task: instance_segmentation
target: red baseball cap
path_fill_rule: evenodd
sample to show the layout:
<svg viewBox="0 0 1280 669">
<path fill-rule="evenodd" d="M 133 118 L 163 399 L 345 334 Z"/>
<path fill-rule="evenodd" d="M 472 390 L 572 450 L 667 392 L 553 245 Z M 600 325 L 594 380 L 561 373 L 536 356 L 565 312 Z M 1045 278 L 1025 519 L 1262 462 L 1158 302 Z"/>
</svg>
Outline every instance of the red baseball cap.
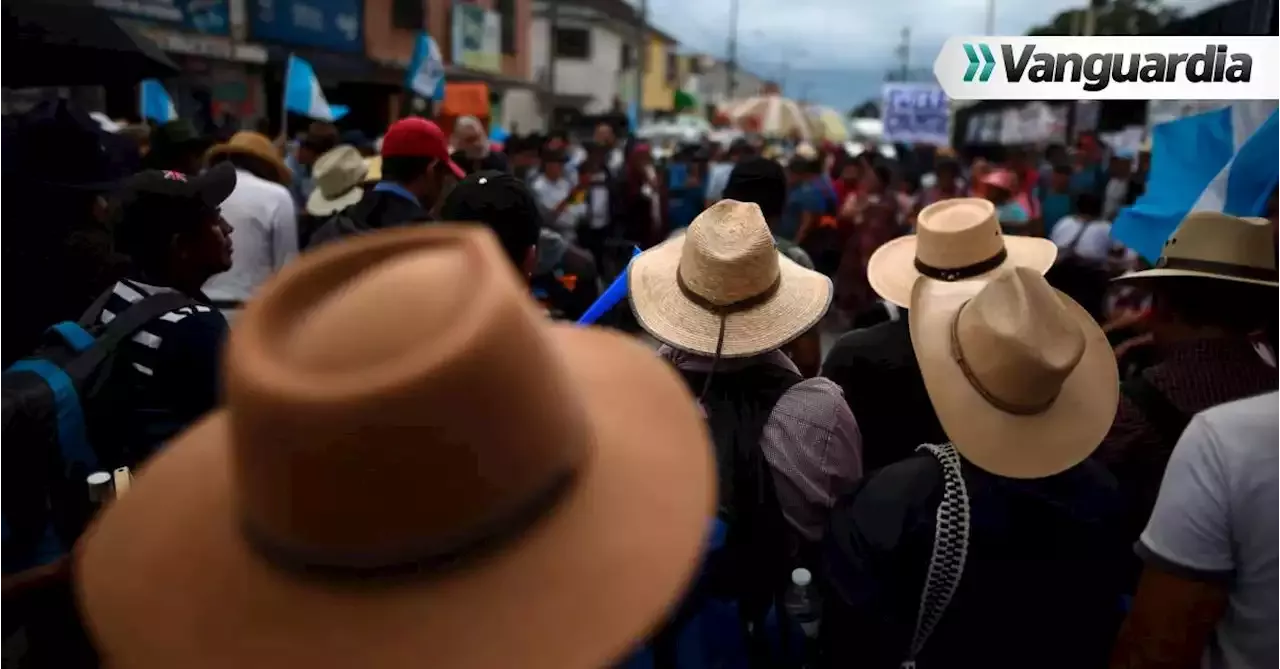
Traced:
<svg viewBox="0 0 1280 669">
<path fill-rule="evenodd" d="M 451 160 L 448 143 L 441 128 L 433 122 L 419 117 L 408 117 L 395 122 L 389 127 L 382 140 L 381 156 L 385 158 L 390 157 L 426 157 L 443 161 L 459 179 L 466 177 L 464 170 Z"/>
</svg>

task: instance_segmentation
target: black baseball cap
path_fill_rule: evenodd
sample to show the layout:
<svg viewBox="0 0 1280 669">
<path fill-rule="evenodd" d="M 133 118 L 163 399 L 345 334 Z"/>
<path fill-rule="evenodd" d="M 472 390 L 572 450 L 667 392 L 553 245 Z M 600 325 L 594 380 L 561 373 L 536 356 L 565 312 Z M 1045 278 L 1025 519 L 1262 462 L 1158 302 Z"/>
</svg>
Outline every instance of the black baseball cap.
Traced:
<svg viewBox="0 0 1280 669">
<path fill-rule="evenodd" d="M 475 173 L 464 178 L 449 192 L 442 205 L 441 218 L 446 221 L 477 222 L 490 227 L 497 235 L 512 261 L 518 265 L 522 263 L 529 248 L 536 245 L 543 218 L 543 212 L 532 192 L 524 182 L 510 174 L 489 170 Z"/>
<path fill-rule="evenodd" d="M 139 173 L 124 182 L 119 193 L 119 222 L 117 226 L 117 238 L 124 252 L 132 253 L 157 241 L 166 241 L 174 236 L 190 229 L 217 211 L 236 186 L 236 169 L 230 162 L 222 162 L 198 175 L 191 175 L 169 170 L 147 170 Z"/>
<path fill-rule="evenodd" d="M 124 174 L 114 166 L 106 145 L 109 137 L 87 113 L 63 99 L 42 102 L 26 113 L 15 118 L 7 118 L 3 146 L 3 171 L 6 178 L 18 184 L 93 192 L 105 192 L 113 189 Z"/>
<path fill-rule="evenodd" d="M 760 207 L 766 219 L 772 219 L 781 215 L 787 197 L 787 179 L 784 169 L 776 160 L 760 157 L 755 157 L 741 161 L 734 166 L 722 194 L 724 198 L 747 202 L 754 202 Z"/>
</svg>

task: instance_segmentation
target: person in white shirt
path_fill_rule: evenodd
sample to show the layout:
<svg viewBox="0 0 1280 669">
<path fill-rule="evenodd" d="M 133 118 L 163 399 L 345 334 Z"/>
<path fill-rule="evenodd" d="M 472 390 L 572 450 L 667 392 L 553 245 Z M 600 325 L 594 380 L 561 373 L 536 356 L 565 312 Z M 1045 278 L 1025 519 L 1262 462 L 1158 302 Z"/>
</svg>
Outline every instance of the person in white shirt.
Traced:
<svg viewBox="0 0 1280 669">
<path fill-rule="evenodd" d="M 581 195 L 583 187 L 570 179 L 565 170 L 566 157 L 559 151 L 548 150 L 543 157 L 541 172 L 533 178 L 530 187 L 542 208 L 548 213 L 547 226 L 562 236 L 566 241 L 573 243 L 576 238 L 576 228 L 587 209 L 585 200 Z"/>
<path fill-rule="evenodd" d="M 728 183 L 734 166 L 744 158 L 750 156 L 751 148 L 746 140 L 740 138 L 734 140 L 727 149 L 726 155 L 710 164 L 705 198 L 707 207 L 722 199 L 723 191 Z"/>
<path fill-rule="evenodd" d="M 1102 265 L 1107 263 L 1115 246 L 1111 237 L 1111 223 L 1102 217 L 1102 202 L 1096 194 L 1086 192 L 1077 195 L 1075 205 L 1075 213 L 1064 217 L 1053 227 L 1050 238 L 1059 247 L 1060 257 L 1070 256 Z"/>
<path fill-rule="evenodd" d="M 1151 518 L 1135 549 L 1146 563 L 1134 603 L 1113 655 L 1111 667 L 1203 667 L 1207 669 L 1238 669 L 1276 666 L 1280 661 L 1280 645 L 1277 641 L 1278 535 L 1280 496 L 1277 423 L 1280 418 L 1280 396 L 1273 392 L 1213 407 L 1193 417 L 1171 455 Z"/>
<path fill-rule="evenodd" d="M 236 133 L 240 135 L 257 135 L 237 142 L 235 137 L 227 144 L 215 148 L 210 161 L 227 160 L 236 166 L 237 179 L 235 189 L 222 205 L 221 214 L 235 229 L 231 236 L 234 246 L 232 267 L 228 272 L 214 276 L 203 288 L 213 302 L 225 310 L 234 310 L 253 295 L 257 287 L 282 267 L 298 253 L 298 228 L 294 199 L 286 186 L 288 169 L 269 139 L 256 133 Z"/>
</svg>

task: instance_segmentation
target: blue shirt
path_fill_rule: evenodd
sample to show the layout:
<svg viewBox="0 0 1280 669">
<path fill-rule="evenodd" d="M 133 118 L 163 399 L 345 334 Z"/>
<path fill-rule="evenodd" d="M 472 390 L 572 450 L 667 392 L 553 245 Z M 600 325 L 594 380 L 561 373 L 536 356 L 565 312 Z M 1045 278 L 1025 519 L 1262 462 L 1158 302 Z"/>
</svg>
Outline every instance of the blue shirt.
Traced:
<svg viewBox="0 0 1280 669">
<path fill-rule="evenodd" d="M 1046 234 L 1050 233 L 1055 225 L 1064 217 L 1070 214 L 1072 210 L 1072 197 L 1070 193 L 1062 193 L 1044 192 L 1039 197 L 1041 203 L 1042 217 L 1045 227 Z"/>
<path fill-rule="evenodd" d="M 400 184 L 394 182 L 384 181 L 380 181 L 372 188 L 376 192 L 385 192 L 394 194 L 408 200 L 421 208 L 421 203 L 417 197 Z"/>
<path fill-rule="evenodd" d="M 828 210 L 828 199 L 822 188 L 811 180 L 795 187 L 788 195 L 776 235 L 793 241 L 798 233 L 805 213 L 821 214 Z"/>
<path fill-rule="evenodd" d="M 1010 200 L 997 208 L 998 221 L 1002 224 L 1026 224 L 1029 220 L 1029 214 L 1021 204 L 1014 200 Z"/>
<path fill-rule="evenodd" d="M 1085 166 L 1073 174 L 1070 180 L 1070 191 L 1074 193 L 1087 192 L 1094 192 L 1101 196 L 1107 180 L 1103 167 L 1099 164 Z"/>
</svg>

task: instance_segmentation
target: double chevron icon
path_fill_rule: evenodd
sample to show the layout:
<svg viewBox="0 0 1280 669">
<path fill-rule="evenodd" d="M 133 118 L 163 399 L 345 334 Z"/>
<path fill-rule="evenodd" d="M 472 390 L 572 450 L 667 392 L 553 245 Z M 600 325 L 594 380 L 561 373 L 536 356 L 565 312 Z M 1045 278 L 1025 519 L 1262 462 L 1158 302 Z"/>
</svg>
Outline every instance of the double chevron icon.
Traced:
<svg viewBox="0 0 1280 669">
<path fill-rule="evenodd" d="M 963 77 L 963 82 L 973 82 L 976 73 L 978 82 L 987 82 L 990 78 L 996 64 L 996 60 L 988 45 L 978 42 L 976 51 L 973 44 L 963 43 L 963 47 L 969 63 Z M 980 75 L 977 73 L 981 64 L 982 68 Z M 980 59 L 978 51 L 982 54 Z"/>
</svg>

